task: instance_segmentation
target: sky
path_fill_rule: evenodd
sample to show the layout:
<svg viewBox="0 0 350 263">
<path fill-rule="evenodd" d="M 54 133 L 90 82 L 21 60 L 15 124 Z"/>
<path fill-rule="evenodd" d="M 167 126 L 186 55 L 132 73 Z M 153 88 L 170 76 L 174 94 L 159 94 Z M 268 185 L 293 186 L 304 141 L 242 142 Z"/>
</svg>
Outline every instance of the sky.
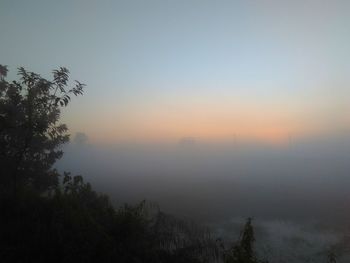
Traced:
<svg viewBox="0 0 350 263">
<path fill-rule="evenodd" d="M 176 141 L 184 137 L 193 137 L 205 141 L 222 141 L 234 139 L 272 143 L 284 143 L 291 137 L 336 137 L 349 134 L 350 128 L 350 73 L 350 1 L 271 1 L 198 1 L 194 0 L 162 1 L 96 1 L 88 0 L 38 1 L 0 0 L 0 63 L 8 66 L 11 72 L 9 76 L 15 78 L 16 68 L 21 66 L 49 78 L 53 69 L 64 65 L 70 70 L 72 78 L 87 84 L 85 95 L 74 100 L 64 113 L 63 121 L 67 123 L 72 133 L 80 131 L 86 133 L 92 142 L 109 143 L 123 141 Z"/>
</svg>

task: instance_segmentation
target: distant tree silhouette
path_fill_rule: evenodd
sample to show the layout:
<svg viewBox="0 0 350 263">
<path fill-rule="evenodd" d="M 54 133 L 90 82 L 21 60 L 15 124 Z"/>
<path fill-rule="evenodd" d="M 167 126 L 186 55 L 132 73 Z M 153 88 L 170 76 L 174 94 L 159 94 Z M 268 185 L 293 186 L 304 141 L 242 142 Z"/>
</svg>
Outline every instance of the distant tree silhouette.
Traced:
<svg viewBox="0 0 350 263">
<path fill-rule="evenodd" d="M 85 133 L 81 132 L 77 132 L 74 137 L 73 142 L 79 145 L 83 145 L 87 143 L 88 141 L 88 137 Z"/>
<path fill-rule="evenodd" d="M 327 262 L 330 263 L 337 263 L 337 259 L 336 255 L 334 251 L 329 251 L 327 257 Z"/>
<path fill-rule="evenodd" d="M 7 66 L 0 65 L 0 80 L 4 80 L 4 79 L 7 75 L 8 70 L 7 67 Z"/>
<path fill-rule="evenodd" d="M 23 67 L 18 69 L 19 80 L 10 82 L 6 80 L 8 70 L 6 66 L 0 65 L 0 167 L 1 171 L 0 176 L 2 192 L 9 192 L 10 188 L 15 196 L 19 189 L 25 186 L 29 186 L 36 191 L 42 192 L 57 184 L 57 172 L 51 168 L 54 162 L 62 156 L 62 152 L 59 147 L 68 141 L 67 126 L 64 124 L 59 123 L 61 107 L 67 106 L 70 100 L 70 94 L 79 95 L 83 94 L 84 84 L 76 81 L 72 87 L 69 87 L 69 71 L 63 67 L 53 71 L 53 80 L 47 80 L 43 78 L 38 74 L 26 71 Z"/>
<path fill-rule="evenodd" d="M 252 219 L 248 218 L 241 233 L 240 237 L 237 243 L 231 247 L 231 248 L 224 252 L 224 262 L 227 263 L 267 263 L 267 261 L 258 260 L 254 252 L 254 248 L 253 247 L 255 240 L 254 234 L 254 230 L 252 224 Z"/>
</svg>

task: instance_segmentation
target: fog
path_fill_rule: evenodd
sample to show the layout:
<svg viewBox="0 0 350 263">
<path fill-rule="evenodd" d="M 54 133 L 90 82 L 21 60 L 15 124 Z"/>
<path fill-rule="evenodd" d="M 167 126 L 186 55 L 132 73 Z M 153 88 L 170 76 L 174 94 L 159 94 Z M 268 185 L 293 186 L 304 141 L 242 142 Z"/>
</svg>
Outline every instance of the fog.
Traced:
<svg viewBox="0 0 350 263">
<path fill-rule="evenodd" d="M 185 138 L 173 143 L 124 143 L 109 145 L 98 145 L 74 142 L 64 147 L 65 155 L 57 164 L 57 168 L 77 174 L 82 174 L 87 181 L 91 182 L 97 191 L 107 193 L 116 206 L 125 202 L 136 203 L 144 199 L 158 204 L 163 211 L 185 218 L 193 219 L 209 225 L 218 235 L 234 239 L 245 218 L 253 217 L 256 225 L 259 253 L 267 254 L 272 262 L 294 262 L 293 255 L 298 255 L 305 258 L 312 257 L 331 247 L 340 247 L 345 255 L 343 247 L 348 246 L 349 226 L 350 176 L 350 141 L 346 136 L 337 138 L 297 139 L 285 144 L 274 144 L 230 141 L 213 143 L 193 138 Z M 299 251 L 305 251 L 310 254 L 304 254 Z"/>
<path fill-rule="evenodd" d="M 350 180 L 349 173 L 350 149 L 348 139 L 340 139 L 321 142 L 303 141 L 286 145 L 250 144 L 239 144 L 234 142 L 218 143 L 191 142 L 188 146 L 183 141 L 165 144 L 118 144 L 105 146 L 88 144 L 72 143 L 64 148 L 65 153 L 58 165 L 59 170 L 70 171 L 74 174 L 81 174 L 100 191 L 107 192 L 114 202 L 136 202 L 144 199 L 157 202 L 163 209 L 180 215 L 198 218 L 213 219 L 235 216 L 249 216 L 266 218 L 293 219 L 316 219 L 344 221 L 350 218 L 347 211 L 350 194 L 348 190 Z"/>
</svg>

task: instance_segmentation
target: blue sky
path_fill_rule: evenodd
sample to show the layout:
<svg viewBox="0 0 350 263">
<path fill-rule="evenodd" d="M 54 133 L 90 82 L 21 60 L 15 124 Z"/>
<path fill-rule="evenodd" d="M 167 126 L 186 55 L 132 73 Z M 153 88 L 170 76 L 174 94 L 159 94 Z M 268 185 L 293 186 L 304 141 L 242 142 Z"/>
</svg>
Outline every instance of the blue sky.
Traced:
<svg viewBox="0 0 350 263">
<path fill-rule="evenodd" d="M 95 141 L 126 139 L 175 138 L 183 136 L 222 137 L 238 132 L 244 137 L 266 139 L 285 137 L 290 133 L 295 133 L 308 135 L 326 133 L 332 134 L 349 130 L 349 111 L 350 30 L 350 1 L 129 1 L 32 1 L 0 0 L 1 63 L 9 66 L 12 72 L 20 65 L 48 77 L 53 68 L 64 66 L 70 69 L 72 78 L 88 84 L 85 96 L 74 101 L 63 117 L 73 131 L 85 131 Z"/>
</svg>

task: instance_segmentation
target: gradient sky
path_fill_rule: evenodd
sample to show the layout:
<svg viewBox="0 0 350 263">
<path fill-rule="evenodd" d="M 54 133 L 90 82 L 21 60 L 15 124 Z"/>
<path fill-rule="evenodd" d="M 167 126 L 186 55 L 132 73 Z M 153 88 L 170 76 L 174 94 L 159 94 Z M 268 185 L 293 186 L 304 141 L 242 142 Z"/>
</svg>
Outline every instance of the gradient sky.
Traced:
<svg viewBox="0 0 350 263">
<path fill-rule="evenodd" d="M 214 140 L 232 139 L 235 135 L 243 140 L 256 140 L 272 142 L 283 142 L 290 136 L 336 136 L 350 133 L 350 1 L 296 1 L 193 1 L 152 1 L 100 1 L 84 0 L 60 1 L 34 1 L 0 0 L 0 63 L 8 65 L 13 74 L 18 66 L 23 66 L 48 78 L 52 69 L 62 66 L 69 68 L 73 79 L 77 79 L 87 84 L 85 96 L 74 100 L 64 114 L 64 119 L 73 133 L 79 130 L 87 133 L 92 141 L 103 142 L 168 139 L 175 140 L 185 136 Z"/>
</svg>

